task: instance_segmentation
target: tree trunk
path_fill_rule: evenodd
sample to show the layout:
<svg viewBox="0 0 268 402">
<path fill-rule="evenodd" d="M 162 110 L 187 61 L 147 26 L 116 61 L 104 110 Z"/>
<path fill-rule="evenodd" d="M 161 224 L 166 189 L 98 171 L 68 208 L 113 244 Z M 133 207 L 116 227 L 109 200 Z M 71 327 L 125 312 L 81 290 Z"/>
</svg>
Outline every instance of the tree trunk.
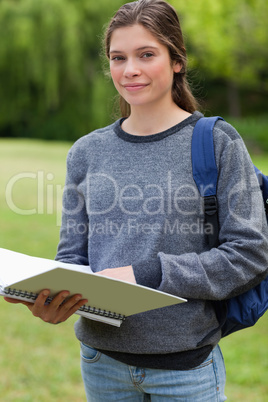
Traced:
<svg viewBox="0 0 268 402">
<path fill-rule="evenodd" d="M 241 116 L 241 110 L 240 103 L 239 90 L 237 85 L 235 82 L 230 80 L 230 81 L 227 82 L 228 93 L 228 97 L 229 115 L 232 117 L 236 118 L 240 118 Z"/>
</svg>

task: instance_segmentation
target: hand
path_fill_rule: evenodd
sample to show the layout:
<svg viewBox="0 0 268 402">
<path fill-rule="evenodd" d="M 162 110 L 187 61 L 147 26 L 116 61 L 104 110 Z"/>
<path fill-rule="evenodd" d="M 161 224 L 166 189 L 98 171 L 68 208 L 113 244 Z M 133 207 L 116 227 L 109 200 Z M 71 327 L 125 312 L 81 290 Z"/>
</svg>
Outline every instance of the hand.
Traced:
<svg viewBox="0 0 268 402">
<path fill-rule="evenodd" d="M 34 303 L 23 301 L 18 300 L 6 297 L 4 298 L 7 302 L 15 304 L 21 303 L 28 307 L 28 308 L 32 313 L 35 317 L 38 317 L 45 322 L 56 324 L 66 321 L 69 317 L 73 314 L 82 306 L 88 302 L 87 300 L 82 298 L 82 295 L 76 294 L 69 298 L 69 291 L 63 291 L 56 295 L 53 299 L 49 304 L 45 304 L 46 300 L 50 293 L 50 290 L 43 290 L 38 296 Z"/>
<path fill-rule="evenodd" d="M 110 277 L 116 279 L 122 280 L 123 281 L 132 283 L 136 284 L 136 280 L 134 274 L 132 266 L 124 266 L 126 267 L 121 267 L 108 269 L 102 270 L 104 271 L 97 272 L 97 274 L 104 276 Z"/>
</svg>

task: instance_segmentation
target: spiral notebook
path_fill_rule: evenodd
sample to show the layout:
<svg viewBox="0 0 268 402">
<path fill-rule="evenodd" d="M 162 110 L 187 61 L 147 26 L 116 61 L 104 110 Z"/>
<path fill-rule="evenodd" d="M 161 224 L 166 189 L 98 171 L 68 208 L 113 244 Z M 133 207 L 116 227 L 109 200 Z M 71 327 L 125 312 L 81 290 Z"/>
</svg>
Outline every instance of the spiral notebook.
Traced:
<svg viewBox="0 0 268 402">
<path fill-rule="evenodd" d="M 56 294 L 63 290 L 68 290 L 71 295 L 78 293 L 83 295 L 83 298 L 88 299 L 88 304 L 81 307 L 76 313 L 84 317 L 119 327 L 128 316 L 155 309 L 165 307 L 187 301 L 185 299 L 139 285 L 129 283 L 119 280 L 102 276 L 92 272 L 89 266 L 74 265 L 47 259 L 31 256 L 0 248 L 0 259 L 1 263 L 0 274 L 0 295 L 11 297 L 16 299 L 34 302 L 38 294 L 44 289 L 50 289 L 50 296 L 47 300 L 48 304 Z"/>
</svg>

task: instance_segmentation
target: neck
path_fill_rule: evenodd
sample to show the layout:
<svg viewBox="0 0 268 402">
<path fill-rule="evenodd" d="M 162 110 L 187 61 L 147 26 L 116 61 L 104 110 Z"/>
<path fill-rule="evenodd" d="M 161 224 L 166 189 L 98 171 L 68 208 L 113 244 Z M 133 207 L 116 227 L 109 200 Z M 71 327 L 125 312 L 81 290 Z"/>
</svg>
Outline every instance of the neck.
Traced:
<svg viewBox="0 0 268 402">
<path fill-rule="evenodd" d="M 173 103 L 164 109 L 161 105 L 161 108 L 137 107 L 132 107 L 130 116 L 123 122 L 122 126 L 123 130 L 130 134 L 143 136 L 155 134 L 164 131 L 177 124 L 184 120 L 192 114 L 185 111 L 172 102 Z"/>
</svg>

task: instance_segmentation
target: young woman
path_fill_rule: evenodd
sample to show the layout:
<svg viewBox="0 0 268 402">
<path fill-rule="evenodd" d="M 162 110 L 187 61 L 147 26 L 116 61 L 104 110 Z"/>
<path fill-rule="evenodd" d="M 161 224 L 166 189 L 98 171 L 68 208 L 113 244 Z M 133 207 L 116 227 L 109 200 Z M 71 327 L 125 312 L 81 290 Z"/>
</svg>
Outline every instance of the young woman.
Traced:
<svg viewBox="0 0 268 402">
<path fill-rule="evenodd" d="M 82 318 L 77 321 L 75 327 L 76 335 L 81 343 L 82 373 L 88 401 L 157 401 L 176 400 L 198 402 L 224 401 L 225 373 L 224 363 L 218 343 L 221 337 L 221 332 L 212 301 L 228 298 L 247 290 L 266 276 L 268 237 L 260 210 L 261 196 L 250 159 L 242 140 L 234 128 L 225 122 L 219 120 L 214 130 L 216 160 L 219 171 L 218 197 L 220 228 L 218 248 L 209 249 L 202 225 L 203 210 L 201 199 L 193 180 L 190 153 L 193 128 L 202 115 L 197 109 L 197 104 L 189 88 L 186 77 L 186 53 L 179 21 L 175 10 L 163 0 L 140 0 L 123 5 L 111 21 L 106 33 L 106 53 L 110 63 L 111 76 L 121 99 L 122 119 L 79 139 L 73 146 L 68 154 L 66 188 L 63 200 L 63 218 L 57 259 L 66 262 L 87 265 L 100 274 L 147 286 L 188 299 L 185 303 L 128 317 L 119 328 Z M 32 313 L 47 322 L 56 323 L 64 321 L 85 302 L 80 295 L 75 295 L 62 305 L 69 292 L 61 292 L 48 307 L 44 305 L 49 290 L 44 290 L 33 305 L 27 304 Z M 244 197 L 245 183 L 251 197 Z"/>
</svg>

